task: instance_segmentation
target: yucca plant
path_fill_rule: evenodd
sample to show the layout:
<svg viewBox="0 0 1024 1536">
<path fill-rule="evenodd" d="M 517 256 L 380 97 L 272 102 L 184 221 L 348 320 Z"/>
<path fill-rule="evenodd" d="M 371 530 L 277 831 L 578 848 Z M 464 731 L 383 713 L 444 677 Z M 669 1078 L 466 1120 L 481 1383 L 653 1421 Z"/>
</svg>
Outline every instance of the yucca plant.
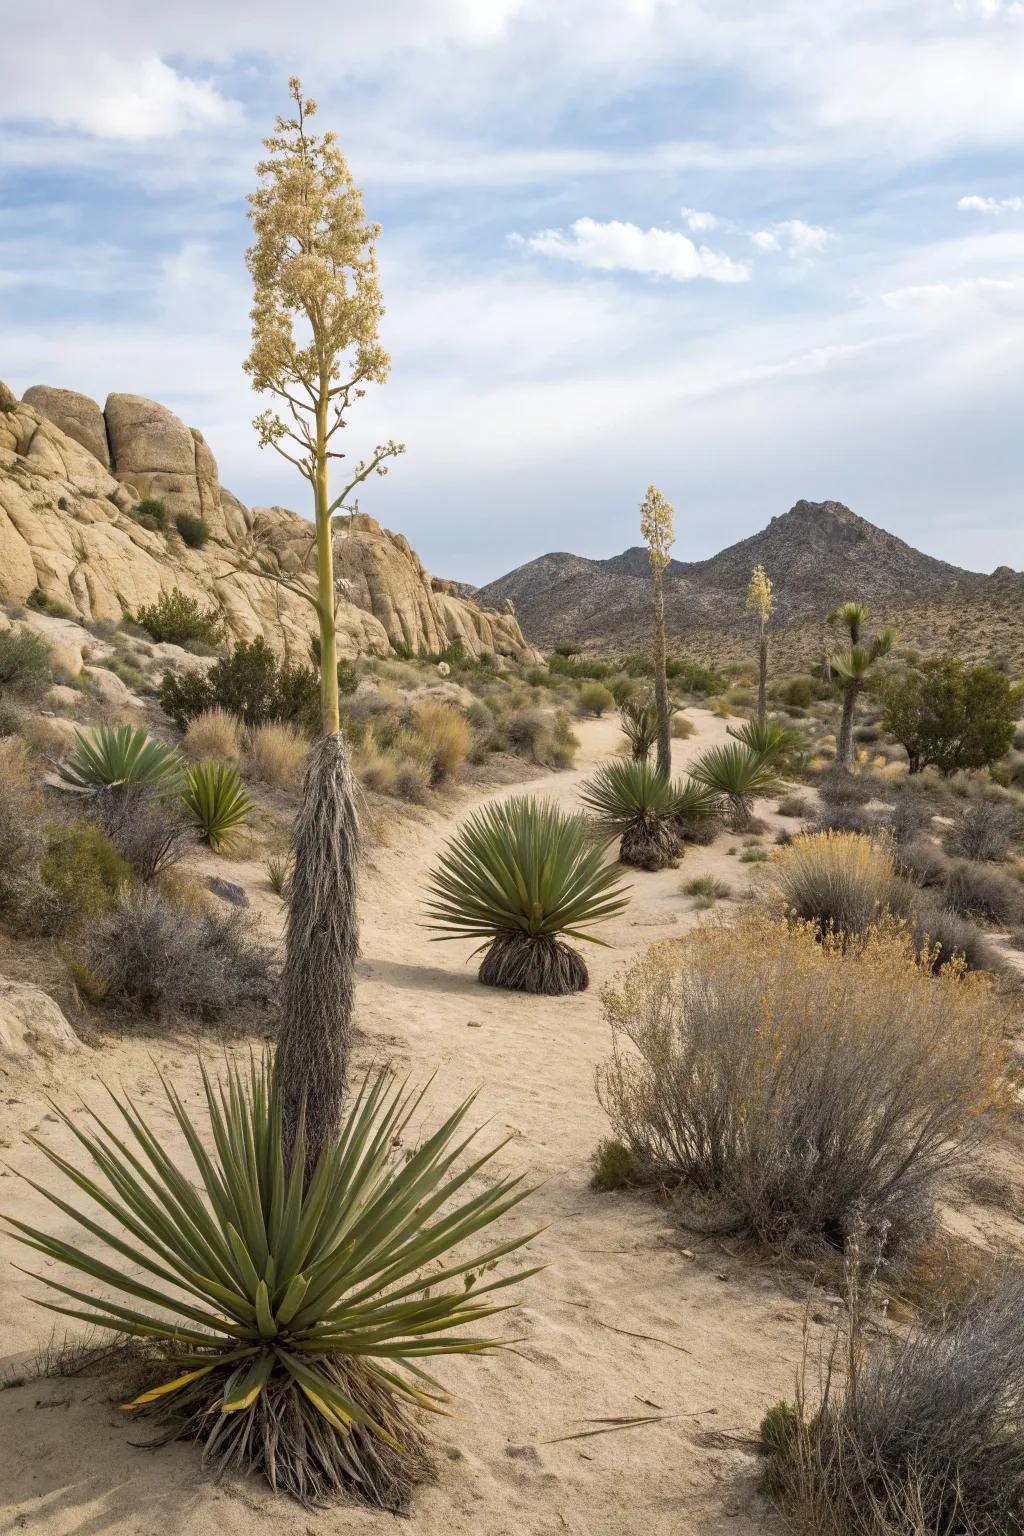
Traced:
<svg viewBox="0 0 1024 1536">
<path fill-rule="evenodd" d="M 188 1172 L 128 1096 L 111 1095 L 120 1119 L 115 1128 L 93 1114 L 88 1128 L 55 1106 L 66 1129 L 93 1162 L 88 1173 L 38 1140 L 34 1144 L 91 1204 L 84 1210 L 31 1180 L 33 1188 L 89 1235 L 88 1249 L 7 1216 L 17 1240 L 45 1256 L 48 1272 L 36 1277 L 59 1300 L 36 1299 L 52 1312 L 145 1342 L 152 1350 L 156 1382 L 126 1406 L 165 1422 L 166 1438 L 198 1438 L 219 1474 L 231 1468 L 261 1470 L 273 1487 L 315 1506 L 345 1492 L 387 1509 L 402 1510 L 425 1459 L 415 1408 L 441 1411 L 447 1395 L 423 1367 L 432 1356 L 484 1352 L 502 1346 L 498 1338 L 452 1332 L 506 1310 L 490 1297 L 538 1269 L 497 1276 L 494 1267 L 536 1234 L 517 1233 L 480 1248 L 473 1240 L 528 1195 L 519 1177 L 492 1177 L 470 1198 L 463 1187 L 495 1154 L 497 1147 L 457 1169 L 459 1157 L 477 1133 L 462 1133 L 471 1097 L 417 1145 L 410 1127 L 424 1094 L 393 1083 L 386 1070 L 367 1076 L 305 1187 L 302 1126 L 290 1161 L 284 1154 L 280 1097 L 269 1061 L 253 1059 L 248 1068 L 229 1067 L 225 1081 L 215 1084 L 203 1073 L 211 1144 L 173 1086 L 160 1080 L 199 1179 Z M 108 1289 L 110 1300 L 50 1274 L 54 1262 Z"/>
<path fill-rule="evenodd" d="M 560 995 L 586 988 L 590 979 L 584 960 L 562 937 L 600 943 L 588 928 L 622 910 L 629 898 L 614 866 L 606 865 L 584 817 L 566 815 L 555 803 L 522 796 L 483 807 L 466 821 L 442 852 L 439 865 L 429 878 L 428 924 L 443 939 L 479 937 L 486 952 L 478 973 L 481 983 L 525 992 Z"/>
<path fill-rule="evenodd" d="M 254 803 L 242 788 L 237 767 L 226 763 L 206 761 L 188 765 L 185 770 L 185 784 L 182 794 L 183 801 L 202 838 L 217 852 L 223 851 L 248 822 L 254 809 Z"/>
<path fill-rule="evenodd" d="M 175 792 L 182 786 L 182 760 L 174 749 L 150 737 L 144 729 L 125 725 L 116 728 L 102 725 L 87 732 L 76 731 L 74 747 L 68 760 L 60 765 L 60 775 L 69 783 L 81 789 L 108 790 L 127 788 Z"/>
<path fill-rule="evenodd" d="M 730 819 L 734 830 L 741 831 L 749 827 L 752 820 L 752 802 L 756 796 L 772 794 L 779 788 L 780 774 L 773 758 L 753 750 L 743 742 L 734 741 L 707 750 L 690 769 L 692 779 L 725 801 L 730 811 Z"/>
<path fill-rule="evenodd" d="M 657 870 L 675 863 L 681 850 L 674 826 L 676 794 L 674 785 L 646 760 L 615 758 L 604 762 L 580 788 L 581 800 L 594 815 L 594 825 L 605 839 L 620 838 L 619 857 L 624 864 L 648 870 Z"/>
<path fill-rule="evenodd" d="M 620 718 L 623 732 L 627 740 L 631 757 L 637 760 L 646 761 L 658 738 L 658 717 L 656 704 L 649 698 L 627 700 L 620 708 Z"/>
<path fill-rule="evenodd" d="M 807 754 L 807 739 L 804 733 L 777 720 L 759 721 L 751 718 L 738 728 L 727 727 L 728 734 L 764 758 L 772 760 L 781 772 L 795 772 L 802 766 Z"/>
<path fill-rule="evenodd" d="M 673 825 L 680 842 L 690 841 L 705 844 L 714 840 L 723 810 L 722 795 L 705 784 L 697 782 L 688 776 L 684 781 L 677 781 L 674 786 Z"/>
<path fill-rule="evenodd" d="M 840 765 L 849 772 L 853 766 L 853 730 L 857 698 L 874 676 L 878 662 L 888 655 L 897 638 L 895 629 L 885 628 L 866 638 L 864 634 L 870 611 L 862 602 L 847 602 L 829 615 L 829 623 L 848 634 L 850 643 L 846 650 L 829 657 L 829 670 L 838 683 L 842 699 L 842 709 L 837 754 Z"/>
</svg>

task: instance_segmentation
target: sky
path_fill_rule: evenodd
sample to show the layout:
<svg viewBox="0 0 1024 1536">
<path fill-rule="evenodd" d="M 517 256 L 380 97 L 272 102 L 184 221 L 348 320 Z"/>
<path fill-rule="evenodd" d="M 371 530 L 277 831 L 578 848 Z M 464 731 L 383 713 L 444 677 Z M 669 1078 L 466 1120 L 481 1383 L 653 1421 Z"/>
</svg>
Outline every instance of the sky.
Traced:
<svg viewBox="0 0 1024 1536">
<path fill-rule="evenodd" d="M 482 583 L 552 548 L 605 557 L 638 542 L 638 505 L 651 481 L 675 504 L 678 559 L 700 559 L 755 531 L 800 499 L 837 500 L 930 553 L 980 571 L 1024 560 L 1024 0 L 373 0 L 307 0 L 301 9 L 255 0 L 100 0 L 89 6 L 38 0 L 5 16 L 0 64 L 0 376 L 19 394 L 34 383 L 155 397 L 205 433 L 226 484 L 247 503 L 309 510 L 307 482 L 257 441 L 250 421 L 261 407 L 240 368 L 249 346 L 246 192 L 292 73 L 319 102 L 319 127 L 335 129 L 381 234 L 379 253 L 391 378 L 361 401 L 345 434 L 354 459 L 389 437 L 408 446 L 388 477 L 367 485 L 360 507 L 408 536 L 432 573 Z"/>
</svg>

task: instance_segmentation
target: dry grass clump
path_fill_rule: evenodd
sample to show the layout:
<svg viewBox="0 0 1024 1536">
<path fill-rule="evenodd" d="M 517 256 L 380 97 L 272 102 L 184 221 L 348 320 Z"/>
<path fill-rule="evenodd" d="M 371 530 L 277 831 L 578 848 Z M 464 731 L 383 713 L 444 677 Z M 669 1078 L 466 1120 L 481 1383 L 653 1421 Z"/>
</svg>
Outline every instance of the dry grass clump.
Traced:
<svg viewBox="0 0 1024 1536">
<path fill-rule="evenodd" d="M 825 831 L 797 837 L 779 853 L 774 866 L 774 891 L 786 912 L 844 940 L 862 936 L 887 913 L 907 914 L 909 903 L 908 887 L 897 874 L 892 853 L 878 842 L 852 831 Z"/>
<path fill-rule="evenodd" d="M 278 981 L 272 951 L 254 939 L 250 922 L 240 911 L 222 912 L 174 904 L 162 891 L 152 888 L 127 893 L 118 908 L 95 924 L 85 938 L 81 960 L 95 984 L 96 995 L 160 1022 L 184 1017 L 206 1022 L 230 1019 L 232 1027 L 240 1027 L 272 1004 Z"/>
<path fill-rule="evenodd" d="M 254 776 L 278 789 L 299 789 L 311 743 L 306 735 L 292 724 L 281 722 L 270 722 L 251 729 L 246 736 L 245 748 L 248 768 Z"/>
<path fill-rule="evenodd" d="M 395 787 L 397 764 L 391 751 L 380 747 L 371 734 L 352 753 L 353 770 L 360 784 L 368 791 L 380 794 L 392 794 Z"/>
<path fill-rule="evenodd" d="M 891 1264 L 902 1260 L 932 1227 L 936 1197 L 946 1174 L 963 1167 L 990 1114 L 1006 1103 L 1005 1009 L 986 980 L 953 963 L 934 976 L 899 930 L 876 930 L 848 951 L 809 924 L 792 926 L 755 911 L 733 926 L 711 923 L 681 942 L 655 946 L 602 995 L 613 1036 L 613 1056 L 598 1074 L 598 1091 L 616 1139 L 628 1147 L 648 1180 L 678 1183 L 708 1201 L 717 1225 L 748 1231 L 777 1247 L 841 1246 L 858 1223 Z"/>
<path fill-rule="evenodd" d="M 241 757 L 242 743 L 242 727 L 239 718 L 223 707 L 212 707 L 195 716 L 189 721 L 183 740 L 185 752 L 197 760 L 212 758 L 223 760 L 236 761 Z"/>
<path fill-rule="evenodd" d="M 796 1530 L 809 1536 L 1019 1536 L 1024 1530 L 1024 1278 L 1008 1272 L 996 1286 L 977 1292 L 965 1306 L 920 1319 L 907 1332 L 889 1335 L 868 1353 L 858 1300 L 853 1298 L 845 1355 L 845 1381 L 840 1385 L 836 1347 L 824 1366 L 816 1404 L 808 1402 L 805 1362 L 796 1404 L 780 1403 L 762 1423 L 762 1440 L 768 1459 L 765 1483 Z"/>
<path fill-rule="evenodd" d="M 439 700 L 427 699 L 416 705 L 412 713 L 414 735 L 423 746 L 430 758 L 432 782 L 439 783 L 452 778 L 468 759 L 473 746 L 473 731 L 465 715 L 451 704 Z"/>
</svg>

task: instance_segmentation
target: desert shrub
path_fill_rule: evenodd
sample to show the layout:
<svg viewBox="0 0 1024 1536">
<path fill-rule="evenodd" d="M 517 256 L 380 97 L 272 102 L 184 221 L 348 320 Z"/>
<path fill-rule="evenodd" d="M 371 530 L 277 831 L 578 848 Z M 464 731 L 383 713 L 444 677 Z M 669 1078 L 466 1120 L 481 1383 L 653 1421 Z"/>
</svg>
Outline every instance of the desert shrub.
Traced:
<svg viewBox="0 0 1024 1536">
<path fill-rule="evenodd" d="M 965 917 L 975 917 L 1003 926 L 1012 926 L 1021 921 L 1024 914 L 1024 892 L 1018 882 L 1002 871 L 968 860 L 957 860 L 950 866 L 945 885 L 944 898 L 947 905 Z"/>
<path fill-rule="evenodd" d="M 165 673 L 159 689 L 159 699 L 164 712 L 184 731 L 190 718 L 219 706 L 252 727 L 272 721 L 288 721 L 312 731 L 318 729 L 320 716 L 320 684 L 315 668 L 299 665 L 281 664 L 262 636 L 250 642 L 239 642 L 228 656 L 219 658 L 206 674 L 196 669 Z"/>
<path fill-rule="evenodd" d="M 133 507 L 133 515 L 136 521 L 151 531 L 162 531 L 166 529 L 167 523 L 167 510 L 164 502 L 158 498 L 143 498 Z"/>
<path fill-rule="evenodd" d="M 625 674 L 619 674 L 607 679 L 607 685 L 613 697 L 616 706 L 620 708 L 634 698 L 637 692 L 638 684 L 637 680 Z"/>
<path fill-rule="evenodd" d="M 600 1142 L 591 1157 L 591 1186 L 603 1193 L 627 1187 L 635 1174 L 635 1161 L 629 1149 L 623 1143 L 607 1137 Z"/>
<path fill-rule="evenodd" d="M 99 792 L 91 801 L 90 812 L 138 880 L 146 884 L 169 869 L 183 857 L 194 837 L 193 830 L 179 796 L 164 794 L 150 788 L 127 787 Z"/>
<path fill-rule="evenodd" d="M 478 1155 L 469 1170 L 455 1164 L 476 1133 L 464 1129 L 473 1096 L 402 1153 L 394 1151 L 424 1095 L 392 1080 L 388 1069 L 367 1076 L 302 1183 L 300 1158 L 282 1156 L 286 1099 L 266 1057 L 212 1082 L 204 1074 L 205 1104 L 194 1114 L 170 1084 L 162 1080 L 161 1115 L 176 1124 L 188 1149 L 184 1170 L 168 1157 L 144 1110 L 114 1091 L 117 1130 L 97 1119 L 82 1127 L 61 1111 L 64 1128 L 92 1164 L 86 1172 L 50 1153 L 86 1211 L 41 1188 L 60 1213 L 90 1235 L 82 1245 L 18 1223 L 14 1232 L 35 1252 L 105 1286 L 104 1296 L 84 1295 L 91 1321 L 119 1336 L 145 1341 L 152 1374 L 128 1407 L 162 1424 L 161 1438 L 197 1439 L 220 1472 L 261 1471 L 275 1490 L 289 1493 L 308 1509 L 347 1495 L 396 1513 L 406 1512 L 411 1488 L 430 1468 L 416 1409 L 441 1409 L 447 1395 L 421 1365 L 432 1356 L 489 1352 L 499 1340 L 480 1336 L 476 1326 L 503 1310 L 491 1297 L 536 1270 L 494 1273 L 499 1260 L 522 1248 L 532 1234 L 502 1232 L 500 1247 L 487 1229 L 529 1194 L 518 1179 L 487 1172 L 482 1193 L 463 1188 L 470 1173 L 491 1163 L 497 1148 Z M 61 1306 L 70 1288 L 52 1275 L 43 1281 Z M 106 1230 L 130 1230 L 131 1247 Z M 138 1267 L 161 1287 L 139 1285 Z"/>
<path fill-rule="evenodd" d="M 132 870 L 105 832 L 97 825 L 85 821 L 51 825 L 47 849 L 40 863 L 40 879 L 56 894 L 66 915 L 64 927 L 74 928 L 84 921 L 111 910 L 116 904 L 123 888 L 132 881 Z"/>
<path fill-rule="evenodd" d="M 931 827 L 934 817 L 934 808 L 925 797 L 912 792 L 909 785 L 898 794 L 887 819 L 887 829 L 896 845 L 912 844 Z"/>
<path fill-rule="evenodd" d="M 833 802 L 823 801 L 814 814 L 814 828 L 819 831 L 848 832 L 870 835 L 878 829 L 878 818 L 866 806 L 851 802 Z"/>
<path fill-rule="evenodd" d="M 908 1330 L 886 1334 L 868 1352 L 856 1302 L 846 1341 L 838 1336 L 824 1371 L 818 1400 L 812 1404 L 801 1384 L 799 1406 L 779 1405 L 761 1429 L 768 1460 L 766 1484 L 796 1530 L 810 1536 L 1018 1536 L 1024 1529 L 1024 1280 L 1009 1270 L 995 1284 L 980 1288 L 965 1304 L 936 1315 L 923 1314 Z M 845 1343 L 845 1382 L 837 1380 L 834 1357 Z"/>
<path fill-rule="evenodd" d="M 579 746 L 579 739 L 574 733 L 569 715 L 566 710 L 556 710 L 551 731 L 551 744 L 546 760 L 546 765 L 555 769 L 564 769 L 572 766 Z"/>
<path fill-rule="evenodd" d="M 270 1006 L 276 995 L 276 972 L 272 951 L 255 940 L 249 919 L 237 910 L 222 912 L 173 904 L 154 887 L 130 892 L 116 909 L 91 927 L 84 940 L 82 959 L 102 988 L 104 1000 L 161 1021 L 180 1017 L 209 1022 L 229 1018 L 234 1028 Z"/>
<path fill-rule="evenodd" d="M 922 888 L 944 888 L 949 871 L 949 862 L 942 850 L 934 843 L 926 840 L 921 840 L 905 845 L 893 844 L 894 862 L 897 872 Z"/>
<path fill-rule="evenodd" d="M 1009 855 L 1012 844 L 1021 836 L 1022 820 L 1020 810 L 1014 805 L 1005 801 L 979 797 L 967 803 L 961 811 L 945 840 L 946 850 L 954 856 L 972 860 L 995 861 L 1004 859 Z"/>
<path fill-rule="evenodd" d="M 600 682 L 583 683 L 579 691 L 579 702 L 581 710 L 586 714 L 599 717 L 615 706 L 615 701 L 612 692 Z"/>
<path fill-rule="evenodd" d="M 785 705 L 793 708 L 808 709 L 814 701 L 815 691 L 813 680 L 805 676 L 799 676 L 788 679 L 779 690 L 779 699 Z"/>
<path fill-rule="evenodd" d="M 682 658 L 669 658 L 666 667 L 667 678 L 688 692 L 704 696 L 717 694 L 725 690 L 726 681 L 721 673 L 695 662 Z"/>
<path fill-rule="evenodd" d="M 687 740 L 695 734 L 696 727 L 693 721 L 680 711 L 672 715 L 671 726 L 671 734 L 674 739 Z"/>
<path fill-rule="evenodd" d="M 0 703 L 0 739 L 11 739 L 19 736 L 22 729 L 22 717 L 17 710 Z"/>
<path fill-rule="evenodd" d="M 158 643 L 164 642 L 182 646 L 198 643 L 210 646 L 218 644 L 223 639 L 223 621 L 215 610 L 204 610 L 196 599 L 190 596 L 178 587 L 169 592 L 162 592 L 156 603 L 139 608 L 134 616 L 137 623 Z"/>
<path fill-rule="evenodd" d="M 550 717 L 540 709 L 524 708 L 510 713 L 502 722 L 508 744 L 513 752 L 531 762 L 538 764 L 543 764 L 550 734 Z"/>
<path fill-rule="evenodd" d="M 683 888 L 684 893 L 693 897 L 711 902 L 727 898 L 731 895 L 731 887 L 725 882 L 709 875 L 701 875 L 693 878 L 684 883 Z"/>
<path fill-rule="evenodd" d="M 841 941 L 862 937 L 887 914 L 906 915 L 910 905 L 909 889 L 897 874 L 891 852 L 866 836 L 851 832 L 819 832 L 797 837 L 777 855 L 773 872 L 773 889 L 784 910 L 824 934 L 831 934 Z"/>
<path fill-rule="evenodd" d="M 187 513 L 179 513 L 176 518 L 175 523 L 178 532 L 186 546 L 195 549 L 202 549 L 211 537 L 211 530 L 209 525 L 203 518 Z"/>
<path fill-rule="evenodd" d="M 306 760 L 310 747 L 309 738 L 293 725 L 281 722 L 271 722 L 252 729 L 247 733 L 245 747 L 248 768 L 259 779 L 281 789 L 296 789 L 300 787 Z"/>
<path fill-rule="evenodd" d="M 806 798 L 796 793 L 790 793 L 781 798 L 776 808 L 778 814 L 785 817 L 796 818 L 806 818 L 810 816 L 811 810 L 810 804 Z"/>
<path fill-rule="evenodd" d="M 392 793 L 399 798 L 411 804 L 426 804 L 430 799 L 431 775 L 430 766 L 417 756 L 403 756 L 396 762 L 392 787 Z"/>
<path fill-rule="evenodd" d="M 184 749 L 194 758 L 214 758 L 237 761 L 241 754 L 241 732 L 239 719 L 218 705 L 192 717 L 188 722 L 183 741 Z"/>
<path fill-rule="evenodd" d="M 29 629 L 12 629 L 0 631 L 0 693 L 8 692 L 29 697 L 39 694 L 49 683 L 50 644 L 42 637 Z"/>
<path fill-rule="evenodd" d="M 856 1226 L 893 1262 L 909 1253 L 930 1228 L 943 1176 L 964 1164 L 991 1111 L 1005 1102 L 1005 1012 L 987 981 L 949 965 L 933 977 L 900 931 L 873 932 L 861 946 L 845 951 L 811 924 L 789 926 L 753 912 L 734 925 L 710 923 L 681 942 L 656 945 L 603 993 L 604 1010 L 613 1032 L 614 1054 L 598 1075 L 599 1098 L 610 1118 L 613 1136 L 629 1147 L 644 1178 L 679 1183 L 709 1203 L 717 1221 L 749 1230 L 774 1246 L 842 1245 Z"/>
<path fill-rule="evenodd" d="M 469 755 L 473 742 L 472 729 L 464 714 L 449 703 L 427 698 L 413 708 L 413 730 L 429 754 L 433 782 L 438 783 L 449 779 L 463 766 Z"/>
<path fill-rule="evenodd" d="M 171 748 L 149 736 L 146 731 L 126 724 L 117 728 L 101 725 L 88 732 L 76 731 L 74 748 L 67 760 L 60 765 L 60 775 L 75 787 L 97 791 L 126 786 L 174 792 L 181 784 L 182 765 L 178 754 Z"/>
<path fill-rule="evenodd" d="M 255 806 L 242 787 L 237 768 L 232 764 L 208 761 L 187 765 L 181 799 L 200 836 L 218 853 L 228 848 L 251 819 Z"/>
<path fill-rule="evenodd" d="M 1012 684 L 1003 672 L 992 666 L 967 667 L 959 658 L 949 656 L 926 661 L 918 668 L 888 678 L 882 688 L 885 730 L 906 748 L 912 774 L 931 763 L 947 774 L 965 769 L 977 769 L 996 762 L 1010 749 L 1024 688 Z"/>
<path fill-rule="evenodd" d="M 610 664 L 592 659 L 587 660 L 577 656 L 566 657 L 554 652 L 548 659 L 548 667 L 552 675 L 568 677 L 577 680 L 585 679 L 600 680 L 608 678 L 614 670 Z"/>
<path fill-rule="evenodd" d="M 958 958 L 968 971 L 1001 972 L 1002 962 L 990 939 L 970 921 L 937 900 L 919 900 L 915 904 L 908 928 L 915 950 L 922 959 L 928 959 L 934 970 Z"/>
<path fill-rule="evenodd" d="M 831 805 L 842 804 L 864 804 L 872 798 L 875 788 L 869 778 L 852 773 L 837 765 L 830 768 L 819 777 L 818 784 L 819 795 L 822 801 Z"/>
<path fill-rule="evenodd" d="M 563 936 L 592 941 L 588 927 L 620 912 L 629 899 L 615 866 L 607 865 L 582 816 L 567 816 L 552 802 L 521 796 L 488 804 L 471 816 L 447 844 L 428 882 L 427 923 L 442 939 L 480 939 L 487 948 L 479 973 L 481 983 L 524 992 L 559 995 L 584 989 L 590 980 L 582 957 L 564 941 Z"/>
</svg>

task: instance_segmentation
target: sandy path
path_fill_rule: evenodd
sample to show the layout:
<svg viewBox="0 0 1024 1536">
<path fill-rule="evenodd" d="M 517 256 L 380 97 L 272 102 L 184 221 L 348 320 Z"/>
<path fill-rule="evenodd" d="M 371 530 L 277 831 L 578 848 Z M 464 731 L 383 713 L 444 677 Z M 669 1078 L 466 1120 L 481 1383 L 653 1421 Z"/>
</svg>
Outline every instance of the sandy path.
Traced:
<svg viewBox="0 0 1024 1536">
<path fill-rule="evenodd" d="M 607 1127 L 593 1092 L 594 1068 L 608 1051 L 597 988 L 638 949 L 695 921 L 680 883 L 694 873 L 713 872 L 741 892 L 749 872 L 725 851 L 731 840 L 689 853 L 679 871 L 635 875 L 633 902 L 604 932 L 613 948 L 588 947 L 592 990 L 568 999 L 531 999 L 479 987 L 466 943 L 433 943 L 419 924 L 422 881 L 453 821 L 439 818 L 401 831 L 401 846 L 378 849 L 365 884 L 358 1017 L 369 1055 L 387 1056 L 419 1077 L 438 1067 L 430 1117 L 479 1086 L 479 1111 L 497 1138 L 512 1133 L 499 1162 L 545 1182 L 526 1207 L 527 1222 L 551 1222 L 530 1256 L 551 1266 L 530 1283 L 527 1304 L 509 1327 L 527 1336 L 514 1355 L 442 1364 L 441 1377 L 459 1393 L 456 1421 L 440 1423 L 438 1484 L 420 1491 L 407 1529 L 415 1536 L 504 1536 L 569 1531 L 581 1536 L 702 1536 L 721 1531 L 750 1536 L 768 1530 L 767 1514 L 755 1491 L 757 1463 L 737 1438 L 752 1432 L 765 1405 L 790 1392 L 803 1312 L 776 1274 L 730 1258 L 673 1227 L 662 1211 L 639 1196 L 598 1195 L 588 1188 L 588 1157 Z M 271 1531 L 277 1536 L 390 1529 L 391 1519 L 344 1507 L 313 1519 L 253 1482 L 215 1487 L 200 1474 L 195 1447 L 177 1445 L 152 1454 L 130 1448 L 125 1425 L 98 1382 L 48 1380 L 0 1393 L 0 1531 L 177 1535 Z M 0 1266 L 5 1292 L 0 1348 L 4 1356 L 39 1345 L 47 1330 L 43 1315 L 11 1287 L 7 1258 L 22 1259 L 8 1239 L 0 1237 Z M 578 768 L 529 783 L 528 790 L 573 805 L 579 780 L 619 743 L 617 720 L 584 722 Z M 12 1165 L 38 1173 L 38 1155 L 14 1141 L 14 1128 L 32 1128 L 61 1145 L 61 1130 L 31 1087 L 9 1093 L 5 1112 Z M 155 1124 L 176 1140 L 154 1091 L 148 1048 L 130 1041 L 88 1064 L 152 1100 Z M 547 1444 L 585 1418 L 657 1411 L 681 1416 L 656 1426 L 575 1442 Z M 724 721 L 693 711 L 698 734 L 674 745 L 676 767 L 725 734 Z M 155 1056 L 197 1098 L 194 1064 L 180 1045 L 160 1043 Z M 7 1174 L 0 1183 L 0 1205 L 41 1216 L 39 1198 Z"/>
</svg>

